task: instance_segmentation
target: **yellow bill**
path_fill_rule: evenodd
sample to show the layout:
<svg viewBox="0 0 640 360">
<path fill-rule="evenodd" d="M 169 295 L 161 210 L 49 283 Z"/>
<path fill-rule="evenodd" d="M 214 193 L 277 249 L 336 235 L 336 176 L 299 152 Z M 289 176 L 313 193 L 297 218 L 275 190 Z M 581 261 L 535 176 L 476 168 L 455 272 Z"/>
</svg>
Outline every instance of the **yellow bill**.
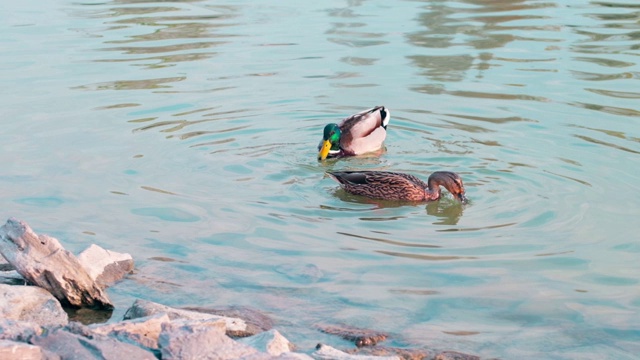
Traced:
<svg viewBox="0 0 640 360">
<path fill-rule="evenodd" d="M 318 157 L 318 160 L 325 160 L 327 157 L 329 153 L 332 146 L 330 141 L 328 140 L 324 140 L 321 147 Z"/>
</svg>

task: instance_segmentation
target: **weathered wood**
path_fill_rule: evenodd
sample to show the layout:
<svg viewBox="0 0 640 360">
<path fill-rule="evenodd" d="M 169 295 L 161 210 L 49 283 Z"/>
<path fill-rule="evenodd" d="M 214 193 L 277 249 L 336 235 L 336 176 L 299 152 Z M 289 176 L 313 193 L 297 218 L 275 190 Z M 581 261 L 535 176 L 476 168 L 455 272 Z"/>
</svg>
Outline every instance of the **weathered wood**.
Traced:
<svg viewBox="0 0 640 360">
<path fill-rule="evenodd" d="M 49 291 L 64 305 L 74 307 L 89 307 L 103 309 L 113 309 L 112 304 L 103 288 L 92 279 L 73 254 L 63 248 L 57 239 L 46 235 L 38 235 L 24 222 L 11 218 L 0 229 L 0 252 L 11 265 L 28 281 Z"/>
</svg>

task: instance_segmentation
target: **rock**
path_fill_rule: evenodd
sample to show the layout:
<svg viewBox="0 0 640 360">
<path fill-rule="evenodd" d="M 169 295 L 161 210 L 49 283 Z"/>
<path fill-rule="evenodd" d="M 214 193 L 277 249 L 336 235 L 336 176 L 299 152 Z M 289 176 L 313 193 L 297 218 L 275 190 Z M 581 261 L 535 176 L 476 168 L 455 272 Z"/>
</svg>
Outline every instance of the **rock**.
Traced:
<svg viewBox="0 0 640 360">
<path fill-rule="evenodd" d="M 62 327 L 54 328 L 40 336 L 36 336 L 31 339 L 31 344 L 38 346 L 50 352 L 58 355 L 63 359 L 84 359 L 119 360 L 123 359 L 134 360 L 157 360 L 156 356 L 151 352 L 134 345 L 128 344 L 105 336 L 93 335 L 84 327 L 75 323 L 71 323 L 73 332 L 80 332 L 85 334 L 79 334 L 67 331 L 67 329 Z"/>
<path fill-rule="evenodd" d="M 161 351 L 161 358 L 164 360 L 175 359 L 220 359 L 218 360 L 245 358 L 253 354 L 257 353 L 257 350 L 233 340 L 225 334 L 226 322 L 219 319 L 197 320 L 175 320 L 169 323 L 163 323 L 162 328 L 158 343 Z"/>
<path fill-rule="evenodd" d="M 273 329 L 262 333 L 241 339 L 238 342 L 248 345 L 257 350 L 274 356 L 278 356 L 284 353 L 293 351 L 293 345 L 283 336 L 276 330 Z"/>
<path fill-rule="evenodd" d="M 9 263 L 29 282 L 46 289 L 65 305 L 76 307 L 90 307 L 112 309 L 113 306 L 102 287 L 93 281 L 74 255 L 62 247 L 57 239 L 44 235 L 38 235 L 24 222 L 11 218 L 0 229 L 0 252 Z"/>
<path fill-rule="evenodd" d="M 2 256 L 0 256 L 0 284 L 17 285 L 24 285 L 27 283 L 24 279 L 6 259 Z"/>
<path fill-rule="evenodd" d="M 42 326 L 66 325 L 68 321 L 67 313 L 63 310 L 59 302 L 47 291 L 41 288 L 33 286 L 15 286 L 0 284 L 0 316 L 4 318 L 22 321 L 33 322 Z"/>
<path fill-rule="evenodd" d="M 91 325 L 90 327 L 94 333 L 113 337 L 119 340 L 137 344 L 150 349 L 158 349 L 158 339 L 162 329 L 162 324 L 170 322 L 169 316 L 165 313 L 160 313 L 146 317 L 109 324 Z"/>
<path fill-rule="evenodd" d="M 171 320 L 179 319 L 200 320 L 223 320 L 226 325 L 226 332 L 230 333 L 243 332 L 247 332 L 247 324 L 241 319 L 221 316 L 193 311 L 172 308 L 167 306 L 145 300 L 137 299 L 124 315 L 123 320 L 133 319 L 152 315 L 160 313 L 166 313 Z"/>
<path fill-rule="evenodd" d="M 0 284 L 15 285 L 26 285 L 27 283 L 25 279 L 15 270 L 11 270 L 3 271 L 0 270 Z"/>
<path fill-rule="evenodd" d="M 32 336 L 41 335 L 43 331 L 42 327 L 40 325 L 30 322 L 13 320 L 4 318 L 0 318 L 0 339 L 7 340 L 17 341 L 22 342 L 27 342 Z"/>
<path fill-rule="evenodd" d="M 0 256 L 0 271 L 8 271 L 16 269 L 2 256 Z"/>
<path fill-rule="evenodd" d="M 397 356 L 379 356 L 357 355 L 352 355 L 334 348 L 328 345 L 322 344 L 318 344 L 316 347 L 316 351 L 312 353 L 312 357 L 316 359 L 329 360 L 402 360 Z"/>
<path fill-rule="evenodd" d="M 378 332 L 373 330 L 358 328 L 346 325 L 338 325 L 316 324 L 316 327 L 321 331 L 325 333 L 339 336 L 346 340 L 354 342 L 356 346 L 360 347 L 367 346 L 371 346 L 375 345 L 379 342 L 386 340 L 388 336 L 386 333 Z"/>
<path fill-rule="evenodd" d="M 368 355 L 379 356 L 397 356 L 404 360 L 420 360 L 431 359 L 431 351 L 427 349 L 410 349 L 390 347 L 372 346 L 374 347 L 363 347 L 355 349 L 351 349 L 344 351 L 350 354 Z"/>
<path fill-rule="evenodd" d="M 273 321 L 271 318 L 259 311 L 248 307 L 234 306 L 219 308 L 207 307 L 184 307 L 182 309 L 232 318 L 239 318 L 245 321 L 247 327 L 242 331 L 230 331 L 228 328 L 226 334 L 231 337 L 245 337 L 255 335 L 273 328 Z"/>
<path fill-rule="evenodd" d="M 134 262 L 132 256 L 126 253 L 120 253 L 106 250 L 97 245 L 93 244 L 78 255 L 78 260 L 92 279 L 104 287 L 109 286 L 120 280 L 126 275 L 132 272 L 134 268 Z"/>
<path fill-rule="evenodd" d="M 7 360 L 41 360 L 45 359 L 49 360 L 60 359 L 59 356 L 47 353 L 41 348 L 37 346 L 31 345 L 25 343 L 8 340 L 0 340 L 0 359 Z"/>
<path fill-rule="evenodd" d="M 480 357 L 473 355 L 471 355 L 454 351 L 444 351 L 435 356 L 434 360 L 480 360 Z"/>
<path fill-rule="evenodd" d="M 279 356 L 274 356 L 264 353 L 257 353 L 247 356 L 243 357 L 242 360 L 313 360 L 313 358 L 306 354 L 290 352 L 280 354 Z"/>
</svg>

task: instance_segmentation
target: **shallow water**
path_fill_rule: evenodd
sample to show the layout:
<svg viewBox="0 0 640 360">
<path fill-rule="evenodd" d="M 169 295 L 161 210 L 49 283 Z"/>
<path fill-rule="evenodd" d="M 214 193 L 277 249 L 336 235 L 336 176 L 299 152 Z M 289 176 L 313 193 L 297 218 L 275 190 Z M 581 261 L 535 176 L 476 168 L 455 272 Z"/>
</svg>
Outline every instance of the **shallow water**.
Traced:
<svg viewBox="0 0 640 360">
<path fill-rule="evenodd" d="M 139 0 L 102 2 L 17 2 L 5 4 L 0 23 L 2 93 L 0 145 L 0 216 L 24 219 L 37 231 L 57 236 L 70 250 L 79 251 L 91 243 L 134 255 L 137 273 L 108 290 L 117 307 L 113 321 L 138 297 L 171 305 L 248 305 L 274 316 L 278 328 L 304 351 L 320 341 L 347 347 L 346 343 L 312 329 L 317 322 L 339 322 L 391 332 L 394 346 L 424 346 L 470 352 L 484 357 L 568 359 L 634 359 L 640 351 L 640 273 L 637 217 L 640 213 L 640 101 L 640 6 L 634 1 L 430 1 L 228 2 L 206 1 L 156 2 Z M 417 205 L 370 201 L 344 193 L 324 172 L 328 170 L 368 168 L 410 172 L 424 179 L 435 170 L 457 171 L 464 179 L 470 204 L 462 206 L 448 196 L 439 202 Z M 316 148 L 325 124 L 381 103 L 389 108 L 392 116 L 384 155 L 316 162 Z"/>
</svg>

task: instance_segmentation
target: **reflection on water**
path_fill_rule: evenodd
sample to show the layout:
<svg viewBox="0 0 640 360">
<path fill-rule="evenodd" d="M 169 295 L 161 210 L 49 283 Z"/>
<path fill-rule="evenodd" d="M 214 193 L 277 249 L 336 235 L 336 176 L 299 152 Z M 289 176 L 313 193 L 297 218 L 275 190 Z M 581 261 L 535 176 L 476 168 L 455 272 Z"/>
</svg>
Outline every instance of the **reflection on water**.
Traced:
<svg viewBox="0 0 640 360">
<path fill-rule="evenodd" d="M 463 213 L 464 206 L 458 203 L 454 200 L 454 204 L 446 205 L 448 201 L 444 199 L 439 200 L 441 201 L 428 203 L 426 207 L 427 213 L 429 215 L 438 218 L 438 221 L 434 222 L 434 225 L 456 225 L 459 221 Z"/>
<path fill-rule="evenodd" d="M 404 1 L 391 4 L 379 1 L 298 2 L 200 1 L 160 2 L 135 0 L 57 4 L 29 1 L 10 3 L 0 22 L 4 36 L 0 71 L 5 82 L 0 159 L 4 165 L 0 181 L 5 216 L 23 218 L 39 231 L 59 237 L 70 249 L 81 250 L 90 242 L 134 255 L 138 272 L 109 291 L 116 303 L 115 320 L 138 297 L 178 306 L 246 305 L 271 313 L 285 333 L 303 349 L 313 347 L 320 337 L 311 324 L 328 318 L 355 326 L 370 327 L 396 334 L 389 345 L 449 348 L 492 358 L 634 358 L 640 351 L 637 236 L 640 130 L 638 46 L 640 9 L 634 1 L 567 2 L 522 0 Z M 471 202 L 463 207 L 447 194 L 441 201 L 417 204 L 370 200 L 343 192 L 324 172 L 345 169 L 376 169 L 406 172 L 424 178 L 438 169 L 459 172 Z M 317 162 L 317 145 L 323 126 L 373 105 L 384 104 L 393 113 L 383 154 Z"/>
</svg>

